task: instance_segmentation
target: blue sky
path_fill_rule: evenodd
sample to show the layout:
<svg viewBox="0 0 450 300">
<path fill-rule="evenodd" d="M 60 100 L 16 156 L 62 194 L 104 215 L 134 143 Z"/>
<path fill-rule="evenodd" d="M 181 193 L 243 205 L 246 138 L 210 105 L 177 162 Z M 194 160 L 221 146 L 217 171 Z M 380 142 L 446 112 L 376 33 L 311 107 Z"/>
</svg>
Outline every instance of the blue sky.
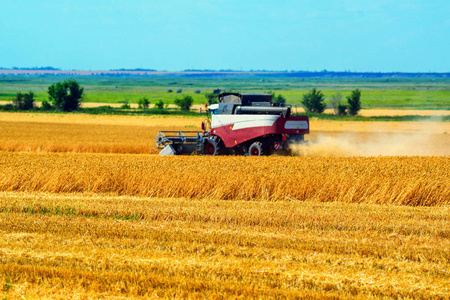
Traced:
<svg viewBox="0 0 450 300">
<path fill-rule="evenodd" d="M 374 0 L 302 0 L 298 1 L 202 0 L 193 1 L 173 0 L 87 0 L 0 0 L 0 67 L 20 67 L 51 66 L 66 69 L 101 70 L 119 68 L 147 68 L 172 71 L 188 69 L 285 70 L 381 71 L 424 72 L 450 72 L 450 0 L 398 0 L 394 1 Z"/>
</svg>

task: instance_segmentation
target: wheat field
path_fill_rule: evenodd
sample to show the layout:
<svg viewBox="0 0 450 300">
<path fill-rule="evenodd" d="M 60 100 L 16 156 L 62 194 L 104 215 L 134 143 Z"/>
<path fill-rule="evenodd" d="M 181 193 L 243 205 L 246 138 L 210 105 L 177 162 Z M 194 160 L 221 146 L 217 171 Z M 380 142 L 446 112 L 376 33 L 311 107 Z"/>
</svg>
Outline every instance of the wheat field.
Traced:
<svg viewBox="0 0 450 300">
<path fill-rule="evenodd" d="M 111 193 L 115 195 L 145 196 L 152 197 L 182 197 L 195 199 L 260 200 L 274 201 L 294 199 L 303 201 L 372 203 L 423 206 L 445 205 L 450 203 L 449 157 L 358 157 L 340 158 L 308 157 L 243 157 L 239 156 L 217 157 L 195 156 L 162 157 L 153 155 L 44 153 L 12 153 L 4 152 L 0 157 L 0 191 L 13 191 L 65 193 Z"/>
<path fill-rule="evenodd" d="M 197 130 L 199 118 L 150 117 L 14 114 L 3 113 L 0 119 L 0 299 L 64 299 L 169 298 L 208 299 L 238 298 L 363 299 L 447 299 L 450 292 L 450 149 L 447 123 L 405 122 L 351 122 L 311 121 L 310 145 L 298 148 L 299 156 L 287 157 L 215 157 L 197 156 L 163 157 L 150 154 L 153 138 L 158 129 Z"/>
<path fill-rule="evenodd" d="M 161 130 L 199 130 L 202 119 L 197 118 L 169 117 L 111 116 L 98 115 L 46 114 L 26 113 L 22 114 L 0 113 L 0 150 L 11 151 L 56 152 L 125 153 L 157 153 L 152 147 L 156 134 Z"/>
<path fill-rule="evenodd" d="M 2 192 L 0 196 L 0 229 L 2 233 L 0 253 L 0 270 L 3 295 L 9 299 L 34 299 L 38 298 L 75 299 L 126 297 L 139 298 L 300 298 L 316 299 L 379 298 L 447 298 L 449 293 L 450 213 L 448 207 L 406 207 L 332 202 L 324 203 L 293 201 L 269 202 L 265 201 L 174 199 L 102 195 Z"/>
<path fill-rule="evenodd" d="M 201 117 L 139 116 L 63 114 L 16 113 L 0 113 L 0 151 L 65 152 L 88 153 L 119 153 L 152 154 L 158 153 L 154 148 L 154 138 L 160 130 L 174 131 L 175 130 L 200 131 Z M 304 137 L 311 143 L 307 148 L 303 147 L 298 152 L 303 155 L 316 156 L 406 156 L 441 156 L 450 155 L 450 122 L 378 122 L 348 121 L 344 122 L 317 120 L 312 119 L 310 123 L 312 133 Z"/>
</svg>

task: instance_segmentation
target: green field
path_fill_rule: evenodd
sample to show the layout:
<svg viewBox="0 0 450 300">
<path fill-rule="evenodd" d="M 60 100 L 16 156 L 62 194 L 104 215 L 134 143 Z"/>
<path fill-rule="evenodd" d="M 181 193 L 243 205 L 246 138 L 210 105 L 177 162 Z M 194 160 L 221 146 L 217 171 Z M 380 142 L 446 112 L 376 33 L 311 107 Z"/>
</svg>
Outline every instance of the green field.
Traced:
<svg viewBox="0 0 450 300">
<path fill-rule="evenodd" d="M 364 109 L 377 108 L 418 109 L 425 110 L 450 108 L 450 78 L 380 78 L 376 79 L 360 78 L 283 78 L 259 76 L 209 77 L 189 77 L 172 75 L 173 76 L 121 77 L 73 76 L 85 89 L 85 95 L 84 102 L 101 103 L 119 103 L 123 102 L 136 103 L 140 97 L 148 97 L 152 103 L 161 100 L 170 104 L 178 97 L 185 95 L 191 95 L 197 105 L 205 102 L 204 94 L 218 88 L 223 90 L 241 92 L 261 92 L 272 91 L 285 97 L 288 103 L 299 104 L 303 94 L 314 87 L 322 91 L 326 98 L 326 102 L 330 103 L 332 95 L 338 92 L 342 94 L 344 100 L 351 90 L 358 88 L 362 91 L 362 105 Z M 2 75 L 0 79 L 0 101 L 11 101 L 17 92 L 34 91 L 37 101 L 48 100 L 47 89 L 50 84 L 70 78 L 66 76 L 28 76 L 18 75 L 14 76 Z M 182 89 L 182 93 L 177 93 L 178 89 Z M 194 93 L 197 89 L 201 93 Z M 173 92 L 169 93 L 170 88 Z"/>
</svg>

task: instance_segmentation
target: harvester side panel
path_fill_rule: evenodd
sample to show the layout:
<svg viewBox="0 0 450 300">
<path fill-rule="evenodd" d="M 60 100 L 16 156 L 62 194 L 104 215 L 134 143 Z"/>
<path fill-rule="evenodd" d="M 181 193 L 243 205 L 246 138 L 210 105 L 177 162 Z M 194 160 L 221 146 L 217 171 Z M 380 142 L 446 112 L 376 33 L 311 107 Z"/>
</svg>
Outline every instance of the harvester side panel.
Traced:
<svg viewBox="0 0 450 300">
<path fill-rule="evenodd" d="M 273 133 L 278 133 L 292 135 L 301 134 L 299 135 L 309 134 L 309 116 L 292 116 L 288 118 L 280 118 L 275 122 L 274 127 L 275 132 Z"/>
<path fill-rule="evenodd" d="M 250 119 L 248 115 L 216 115 L 213 119 L 211 134 L 219 136 L 222 140 L 227 148 L 235 146 L 268 134 L 276 134 L 301 135 L 309 133 L 309 118 L 306 116 L 297 116 L 286 118 L 284 118 L 278 115 L 251 115 Z"/>
</svg>

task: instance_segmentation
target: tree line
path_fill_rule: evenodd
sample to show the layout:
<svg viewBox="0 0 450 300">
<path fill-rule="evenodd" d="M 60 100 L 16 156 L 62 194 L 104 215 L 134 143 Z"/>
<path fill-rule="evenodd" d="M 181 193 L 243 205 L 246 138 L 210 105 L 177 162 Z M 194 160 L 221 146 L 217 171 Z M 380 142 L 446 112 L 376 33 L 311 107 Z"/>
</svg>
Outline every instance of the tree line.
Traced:
<svg viewBox="0 0 450 300">
<path fill-rule="evenodd" d="M 84 92 L 84 88 L 80 86 L 77 81 L 71 79 L 59 82 L 53 84 L 48 87 L 48 91 L 49 101 L 46 100 L 42 101 L 41 106 L 42 110 L 51 110 L 69 112 L 77 110 L 80 108 L 81 103 Z M 18 92 L 12 102 L 13 102 L 12 107 L 17 110 L 31 110 L 36 108 L 34 96 L 36 95 L 31 91 L 27 93 Z"/>
<path fill-rule="evenodd" d="M 76 80 L 70 79 L 62 82 L 55 83 L 49 86 L 47 91 L 49 101 L 45 100 L 41 103 L 42 110 L 51 110 L 69 112 L 79 110 L 84 94 L 84 89 Z M 341 103 L 342 95 L 338 93 L 332 96 L 332 101 L 331 105 L 336 115 L 343 116 L 347 114 L 352 116 L 357 115 L 361 107 L 361 91 L 357 89 L 352 91 L 350 95 L 346 97 L 347 104 Z M 313 87 L 310 91 L 303 95 L 301 102 L 306 112 L 315 113 L 323 113 L 326 107 L 324 94 L 319 90 Z M 13 100 L 13 108 L 20 110 L 30 110 L 35 108 L 34 99 L 34 93 L 31 91 L 27 93 L 18 92 Z M 174 104 L 178 106 L 182 110 L 189 111 L 195 100 L 190 96 L 186 95 L 174 100 Z M 286 98 L 280 94 L 278 95 L 272 92 L 268 92 L 272 95 L 272 102 L 284 105 L 286 102 Z M 212 104 L 218 101 L 217 92 L 203 94 L 207 103 Z M 150 100 L 146 97 L 138 99 L 138 107 L 145 110 L 149 108 Z M 161 100 L 155 103 L 155 108 L 161 110 L 169 106 Z M 121 108 L 125 109 L 129 109 L 130 105 L 126 102 Z"/>
</svg>

